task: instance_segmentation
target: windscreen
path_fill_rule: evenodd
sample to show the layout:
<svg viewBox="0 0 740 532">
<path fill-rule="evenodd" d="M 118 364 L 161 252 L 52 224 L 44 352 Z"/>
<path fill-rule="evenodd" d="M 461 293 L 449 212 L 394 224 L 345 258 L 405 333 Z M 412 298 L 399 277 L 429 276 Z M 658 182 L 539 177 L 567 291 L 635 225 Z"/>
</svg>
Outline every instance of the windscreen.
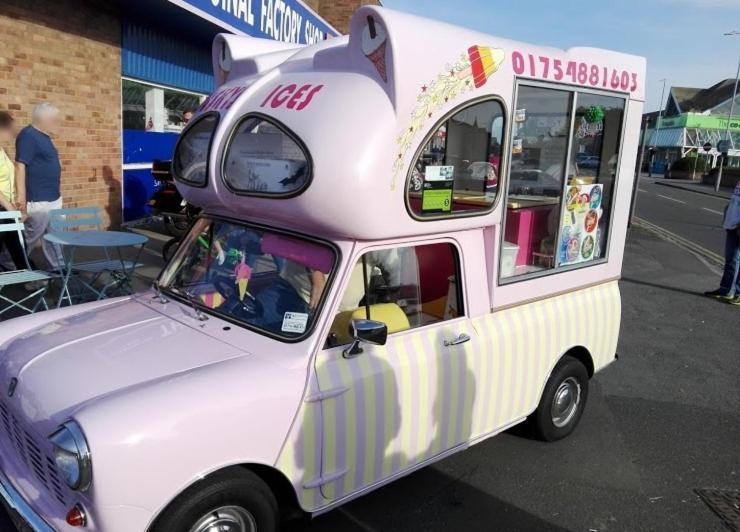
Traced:
<svg viewBox="0 0 740 532">
<path fill-rule="evenodd" d="M 160 278 L 160 289 L 177 295 L 206 312 L 216 314 L 267 334 L 288 339 L 300 338 L 310 331 L 323 298 L 326 286 L 335 264 L 335 253 L 329 246 L 301 238 L 233 222 L 203 217 L 196 222 L 175 256 Z"/>
</svg>

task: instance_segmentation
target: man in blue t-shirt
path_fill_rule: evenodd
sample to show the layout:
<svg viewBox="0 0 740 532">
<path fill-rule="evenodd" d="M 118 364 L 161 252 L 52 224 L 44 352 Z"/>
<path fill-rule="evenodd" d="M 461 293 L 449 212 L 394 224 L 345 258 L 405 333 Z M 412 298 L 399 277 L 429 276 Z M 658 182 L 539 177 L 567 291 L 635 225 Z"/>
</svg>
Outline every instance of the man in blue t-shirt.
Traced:
<svg viewBox="0 0 740 532">
<path fill-rule="evenodd" d="M 740 181 L 735 186 L 734 192 L 726 209 L 723 222 L 723 227 L 726 231 L 725 254 L 725 262 L 723 274 L 720 284 L 720 288 L 709 292 L 705 292 L 705 295 L 724 300 L 734 305 L 740 306 Z"/>
<path fill-rule="evenodd" d="M 60 189 L 61 166 L 57 150 L 53 143 L 51 136 L 57 132 L 61 123 L 59 109 L 48 103 L 41 103 L 34 108 L 32 123 L 21 130 L 16 139 L 16 187 L 19 207 L 28 217 L 26 224 L 26 239 L 30 251 L 40 239 L 46 259 L 53 269 L 58 269 L 62 262 L 59 249 L 42 239 L 49 226 L 49 211 L 63 207 Z"/>
</svg>

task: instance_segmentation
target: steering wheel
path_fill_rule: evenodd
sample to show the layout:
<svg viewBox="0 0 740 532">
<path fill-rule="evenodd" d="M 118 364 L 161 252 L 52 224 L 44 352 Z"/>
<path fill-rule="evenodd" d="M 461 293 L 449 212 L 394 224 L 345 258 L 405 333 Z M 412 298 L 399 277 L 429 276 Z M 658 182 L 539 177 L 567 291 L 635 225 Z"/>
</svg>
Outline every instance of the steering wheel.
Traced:
<svg viewBox="0 0 740 532">
<path fill-rule="evenodd" d="M 239 300 L 236 286 L 231 278 L 219 277 L 213 282 L 216 289 L 224 296 L 226 308 L 230 314 L 247 319 L 263 316 L 264 308 L 261 302 L 247 289 L 243 300 Z"/>
</svg>

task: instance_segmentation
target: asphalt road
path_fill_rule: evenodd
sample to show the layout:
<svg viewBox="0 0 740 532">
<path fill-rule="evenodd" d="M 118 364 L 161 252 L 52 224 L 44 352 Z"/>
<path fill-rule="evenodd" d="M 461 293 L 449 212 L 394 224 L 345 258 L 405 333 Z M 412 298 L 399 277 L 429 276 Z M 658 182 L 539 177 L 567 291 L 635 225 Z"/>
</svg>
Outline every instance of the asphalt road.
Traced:
<svg viewBox="0 0 740 532">
<path fill-rule="evenodd" d="M 723 255 L 725 234 L 721 226 L 724 210 L 729 200 L 659 184 L 666 180 L 643 177 L 640 181 L 635 212 L 637 216 L 683 237 L 715 253 Z"/>
<path fill-rule="evenodd" d="M 306 524 L 294 523 L 289 529 L 304 532 L 389 531 L 644 531 L 725 531 L 720 521 L 693 493 L 694 488 L 740 489 L 740 392 L 739 336 L 740 309 L 702 297 L 700 292 L 715 287 L 719 279 L 693 255 L 636 227 L 629 234 L 622 280 L 623 320 L 619 348 L 620 360 L 593 378 L 586 412 L 577 431 L 568 439 L 552 444 L 532 440 L 514 430 L 498 436 L 404 478 Z M 707 246 L 720 244 L 710 225 L 718 214 L 700 212 L 704 206 L 720 212 L 724 206 L 704 196 L 642 183 L 650 194 L 686 199 L 684 205 L 662 198 L 643 198 L 641 216 L 679 232 L 684 227 L 683 235 Z M 0 514 L 0 531 L 11 530 L 9 520 Z M 678 216 L 695 216 L 696 222 L 682 222 Z"/>
</svg>

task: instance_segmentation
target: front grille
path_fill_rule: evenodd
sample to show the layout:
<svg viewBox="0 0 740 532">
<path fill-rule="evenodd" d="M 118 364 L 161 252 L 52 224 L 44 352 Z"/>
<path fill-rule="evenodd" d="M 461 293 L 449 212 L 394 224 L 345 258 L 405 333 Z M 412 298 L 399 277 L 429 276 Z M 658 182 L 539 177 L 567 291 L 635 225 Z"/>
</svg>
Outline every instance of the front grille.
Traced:
<svg viewBox="0 0 740 532">
<path fill-rule="evenodd" d="M 44 452 L 31 433 L 24 429 L 18 419 L 7 406 L 0 401 L 0 418 L 2 418 L 2 431 L 5 435 L 9 444 L 17 453 L 19 457 L 23 460 L 35 477 L 61 504 L 66 506 L 65 490 L 53 458 Z"/>
</svg>

